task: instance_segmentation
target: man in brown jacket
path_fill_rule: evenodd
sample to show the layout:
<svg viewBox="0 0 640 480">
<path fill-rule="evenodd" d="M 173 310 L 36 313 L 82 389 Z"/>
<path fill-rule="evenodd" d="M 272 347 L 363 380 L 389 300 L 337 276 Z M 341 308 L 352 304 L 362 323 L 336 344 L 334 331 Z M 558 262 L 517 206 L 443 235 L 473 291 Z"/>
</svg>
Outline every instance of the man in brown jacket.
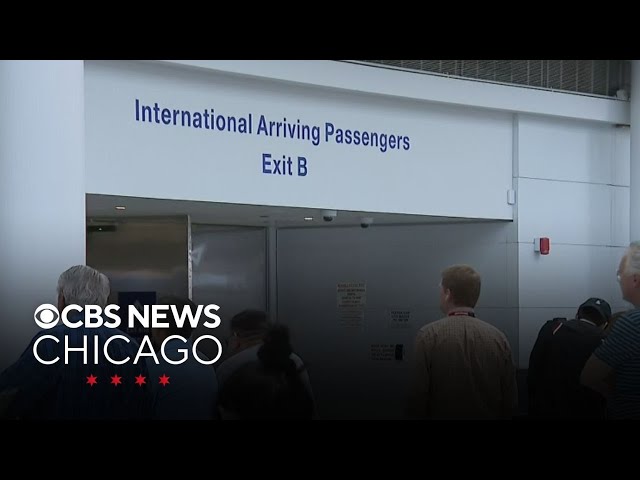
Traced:
<svg viewBox="0 0 640 480">
<path fill-rule="evenodd" d="M 443 270 L 440 288 L 440 307 L 446 317 L 426 325 L 419 330 L 415 343 L 415 355 L 410 403 L 410 415 L 415 418 L 452 419 L 491 419 L 510 418 L 514 415 L 517 404 L 517 390 L 515 372 L 511 349 L 507 339 L 501 331 L 476 317 L 474 310 L 480 294 L 481 282 L 479 274 L 468 265 L 455 265 Z"/>
</svg>

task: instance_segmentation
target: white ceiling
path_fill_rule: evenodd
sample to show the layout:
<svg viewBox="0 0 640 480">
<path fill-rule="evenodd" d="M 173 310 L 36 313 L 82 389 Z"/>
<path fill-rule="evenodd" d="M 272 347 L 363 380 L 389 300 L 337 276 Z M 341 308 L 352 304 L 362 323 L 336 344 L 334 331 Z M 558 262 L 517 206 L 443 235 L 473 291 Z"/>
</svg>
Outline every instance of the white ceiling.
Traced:
<svg viewBox="0 0 640 480">
<path fill-rule="evenodd" d="M 190 215 L 193 223 L 200 223 L 226 225 L 294 227 L 311 227 L 356 226 L 360 225 L 362 217 L 373 217 L 373 225 L 425 224 L 469 222 L 481 222 L 489 220 L 476 219 L 364 212 L 339 211 L 337 217 L 331 222 L 323 222 L 321 209 L 263 206 L 177 200 L 156 199 L 90 194 L 86 195 L 86 214 L 92 221 L 137 217 L 158 217 Z M 127 210 L 117 210 L 115 206 L 125 206 Z M 313 217 L 313 221 L 305 221 L 304 217 Z"/>
</svg>

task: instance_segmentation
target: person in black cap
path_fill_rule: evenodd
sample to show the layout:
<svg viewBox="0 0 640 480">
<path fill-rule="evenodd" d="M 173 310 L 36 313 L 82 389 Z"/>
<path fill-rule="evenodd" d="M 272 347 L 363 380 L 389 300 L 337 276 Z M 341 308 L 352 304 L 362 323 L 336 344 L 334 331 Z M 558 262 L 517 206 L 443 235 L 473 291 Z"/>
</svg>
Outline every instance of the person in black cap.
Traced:
<svg viewBox="0 0 640 480">
<path fill-rule="evenodd" d="M 586 362 L 596 348 L 602 343 L 605 336 L 604 328 L 611 317 L 611 307 L 605 300 L 598 298 L 590 298 L 578 307 L 575 319 L 557 318 L 547 322 L 541 329 L 530 356 L 528 375 L 529 416 L 536 418 L 606 418 L 606 402 L 602 396 L 580 384 L 580 374 Z"/>
</svg>

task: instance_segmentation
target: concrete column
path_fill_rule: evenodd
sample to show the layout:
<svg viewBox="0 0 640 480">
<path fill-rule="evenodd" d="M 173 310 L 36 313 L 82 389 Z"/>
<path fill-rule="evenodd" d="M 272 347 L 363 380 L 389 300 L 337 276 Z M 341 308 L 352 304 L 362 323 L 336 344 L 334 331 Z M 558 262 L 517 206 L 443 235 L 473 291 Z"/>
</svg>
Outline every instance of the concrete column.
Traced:
<svg viewBox="0 0 640 480">
<path fill-rule="evenodd" d="M 36 307 L 43 303 L 56 304 L 56 287 L 59 274 L 71 266 L 85 263 L 85 188 L 84 155 L 84 61 L 0 61 L 0 306 L 0 371 L 13 362 L 26 347 L 37 330 L 33 317 Z"/>
</svg>

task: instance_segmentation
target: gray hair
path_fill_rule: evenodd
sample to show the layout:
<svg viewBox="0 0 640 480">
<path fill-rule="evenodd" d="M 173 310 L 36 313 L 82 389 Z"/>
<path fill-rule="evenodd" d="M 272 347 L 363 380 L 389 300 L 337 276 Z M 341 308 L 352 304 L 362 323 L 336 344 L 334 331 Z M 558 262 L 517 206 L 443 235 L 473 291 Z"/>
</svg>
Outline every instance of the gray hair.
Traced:
<svg viewBox="0 0 640 480">
<path fill-rule="evenodd" d="M 60 275 L 57 288 L 58 294 L 62 294 L 67 305 L 75 304 L 83 307 L 86 305 L 97 305 L 103 308 L 107 305 L 108 298 L 110 291 L 110 286 L 108 278 L 103 274 L 96 270 L 88 266 L 82 265 L 78 265 L 68 269 Z"/>
<path fill-rule="evenodd" d="M 625 273 L 632 274 L 640 274 L 640 241 L 633 241 L 629 246 L 627 250 L 626 257 Z"/>
</svg>

